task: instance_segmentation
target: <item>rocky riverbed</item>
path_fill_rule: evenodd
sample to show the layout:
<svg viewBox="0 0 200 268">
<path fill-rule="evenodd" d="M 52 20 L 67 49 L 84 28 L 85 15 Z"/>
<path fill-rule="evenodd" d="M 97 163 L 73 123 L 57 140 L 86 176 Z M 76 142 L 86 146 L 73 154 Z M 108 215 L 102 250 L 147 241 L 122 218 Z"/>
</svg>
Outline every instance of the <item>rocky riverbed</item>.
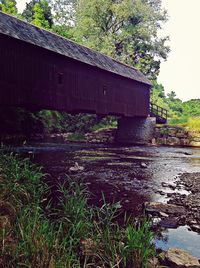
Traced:
<svg viewBox="0 0 200 268">
<path fill-rule="evenodd" d="M 177 228 L 178 226 L 182 226 L 187 225 L 190 230 L 200 233 L 200 172 L 194 173 L 184 173 L 180 175 L 173 185 L 165 183 L 161 184 L 165 187 L 169 189 L 178 190 L 183 189 L 187 191 L 187 194 L 181 194 L 179 191 L 175 192 L 171 192 L 167 193 L 167 197 L 169 197 L 167 204 L 153 202 L 145 203 L 145 207 L 147 214 L 160 217 L 159 225 L 163 227 L 170 228 Z"/>
<path fill-rule="evenodd" d="M 188 225 L 191 229 L 192 230 L 197 232 L 200 233 L 200 173 L 198 172 L 196 173 L 184 173 L 180 175 L 179 179 L 176 183 L 176 189 L 179 189 L 183 187 L 184 189 L 188 191 L 189 195 L 176 193 L 172 194 L 168 203 L 173 204 L 175 204 L 183 208 L 185 208 L 185 212 L 186 213 L 182 214 L 183 223 Z"/>
<path fill-rule="evenodd" d="M 31 156 L 34 162 L 38 163 L 44 167 L 44 171 L 50 175 L 53 183 L 55 179 L 60 179 L 68 173 L 73 180 L 73 176 L 78 176 L 86 183 L 91 193 L 89 202 L 92 204 L 97 204 L 101 202 L 103 192 L 107 202 L 120 201 L 123 210 L 135 216 L 140 215 L 143 211 L 145 204 L 148 211 L 155 223 L 156 227 L 160 228 L 160 235 L 157 236 L 155 241 L 157 248 L 161 248 L 167 251 L 171 247 L 179 247 L 200 259 L 200 235 L 198 235 L 199 217 L 198 194 L 200 191 L 198 180 L 200 172 L 200 150 L 197 148 L 183 148 L 144 146 L 134 146 L 130 147 L 111 145 L 76 144 L 52 143 L 41 143 L 27 144 L 21 147 L 16 147 L 16 151 Z"/>
</svg>

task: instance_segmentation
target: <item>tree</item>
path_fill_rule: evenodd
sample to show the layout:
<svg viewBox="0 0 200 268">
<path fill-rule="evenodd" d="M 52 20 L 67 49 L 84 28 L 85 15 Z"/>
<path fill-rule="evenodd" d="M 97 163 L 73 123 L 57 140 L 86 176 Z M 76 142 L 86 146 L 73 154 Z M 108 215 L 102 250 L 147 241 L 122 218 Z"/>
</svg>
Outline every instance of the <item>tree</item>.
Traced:
<svg viewBox="0 0 200 268">
<path fill-rule="evenodd" d="M 53 32 L 54 32 L 69 39 L 74 39 L 73 34 L 73 29 L 75 25 L 75 21 L 76 7 L 78 0 L 49 0 L 53 11 L 53 16 L 54 24 L 52 28 Z"/>
<path fill-rule="evenodd" d="M 136 67 L 152 79 L 156 78 L 159 72 L 161 59 L 166 59 L 169 49 L 165 44 L 168 39 L 167 37 L 163 38 L 158 38 L 158 30 L 167 19 L 166 12 L 161 9 L 161 0 L 117 0 L 119 1 L 113 0 L 79 0 L 76 7 L 76 13 L 74 23 L 74 39 L 80 43 L 99 51 L 125 63 Z"/>
<path fill-rule="evenodd" d="M 184 115 L 191 116 L 200 116 L 200 99 L 194 99 L 184 102 L 183 103 L 183 107 Z"/>
<path fill-rule="evenodd" d="M 16 0 L 0 0 L 0 11 L 4 12 L 5 13 L 13 15 L 17 15 L 17 13 Z"/>
<path fill-rule="evenodd" d="M 155 104 L 168 110 L 169 110 L 169 107 L 167 102 L 166 99 L 163 85 L 162 84 L 158 84 L 157 81 L 153 81 L 152 83 L 151 94 L 151 102 Z"/>
<path fill-rule="evenodd" d="M 52 27 L 53 23 L 52 15 L 51 12 L 51 8 L 49 4 L 48 0 L 33 0 L 29 3 L 26 3 L 26 7 L 22 14 L 22 15 L 26 20 L 27 21 L 36 25 L 37 26 L 49 29 Z"/>
<path fill-rule="evenodd" d="M 164 86 L 162 84 L 158 84 L 157 81 L 153 81 L 152 84 L 152 89 L 151 93 L 159 98 L 165 99 L 166 97 L 165 98 L 165 93 Z"/>
<path fill-rule="evenodd" d="M 173 91 L 171 91 L 171 92 L 167 94 L 167 98 L 168 96 L 169 101 L 173 102 L 176 98 L 176 93 Z"/>
<path fill-rule="evenodd" d="M 178 98 L 176 97 L 176 93 L 173 91 L 171 91 L 171 92 L 167 94 L 167 96 L 166 100 L 169 106 L 173 113 L 177 116 L 182 116 L 183 110 L 183 106 L 182 101 Z"/>
<path fill-rule="evenodd" d="M 54 19 L 55 23 L 60 25 L 65 26 L 74 25 L 76 9 L 76 7 L 78 0 L 50 0 L 51 5 L 54 12 Z"/>
</svg>

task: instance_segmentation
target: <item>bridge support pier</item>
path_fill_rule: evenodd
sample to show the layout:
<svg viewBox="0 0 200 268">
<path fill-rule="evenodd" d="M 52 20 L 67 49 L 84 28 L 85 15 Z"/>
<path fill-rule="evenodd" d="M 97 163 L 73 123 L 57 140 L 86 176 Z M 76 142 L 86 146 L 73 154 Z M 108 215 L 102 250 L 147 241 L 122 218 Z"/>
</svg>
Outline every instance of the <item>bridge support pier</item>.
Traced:
<svg viewBox="0 0 200 268">
<path fill-rule="evenodd" d="M 123 117 L 118 120 L 118 126 L 115 139 L 117 143 L 132 144 L 147 144 L 153 138 L 154 128 L 156 123 L 156 119 L 151 117 L 144 118 L 142 117 L 135 117 L 131 118 L 127 117 Z"/>
</svg>

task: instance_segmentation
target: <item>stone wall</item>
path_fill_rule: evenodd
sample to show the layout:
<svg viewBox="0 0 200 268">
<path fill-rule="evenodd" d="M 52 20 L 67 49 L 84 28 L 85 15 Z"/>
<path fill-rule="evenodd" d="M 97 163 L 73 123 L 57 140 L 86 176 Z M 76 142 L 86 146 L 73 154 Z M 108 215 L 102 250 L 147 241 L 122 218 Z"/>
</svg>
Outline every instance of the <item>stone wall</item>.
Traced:
<svg viewBox="0 0 200 268">
<path fill-rule="evenodd" d="M 190 131 L 183 127 L 182 127 L 164 125 L 162 126 L 156 126 L 154 134 L 154 138 L 152 140 L 152 144 L 157 145 L 179 146 L 191 146 L 200 147 L 200 133 Z"/>
<path fill-rule="evenodd" d="M 118 121 L 118 125 L 115 138 L 115 141 L 119 143 L 128 144 L 147 144 L 151 141 L 154 136 L 154 130 L 156 121 L 155 118 L 149 117 L 145 118 L 139 117 L 135 117 L 131 118 L 127 117 L 121 117 Z"/>
<path fill-rule="evenodd" d="M 154 129 L 153 138 L 147 143 L 155 145 L 180 146 L 185 146 L 200 147 L 200 133 L 189 131 L 185 128 L 183 127 L 171 126 L 167 125 L 164 125 L 160 126 L 156 126 Z M 96 132 L 86 134 L 85 137 L 86 142 L 91 143 L 112 143 L 116 142 L 115 138 L 118 130 L 114 128 L 110 128 L 112 129 L 107 129 L 95 131 Z M 149 131 L 148 126 L 147 124 L 143 124 L 138 128 L 132 128 L 132 132 L 137 132 L 142 130 L 142 133 L 146 128 L 148 129 L 147 133 Z M 129 129 L 127 126 L 128 124 L 125 126 L 127 127 L 124 133 L 123 130 L 121 135 L 125 133 L 125 136 L 127 139 L 127 134 L 129 139 L 130 139 L 128 143 L 135 143 L 132 141 L 134 141 L 133 137 L 130 137 Z M 152 127 L 151 130 L 152 132 Z"/>
</svg>

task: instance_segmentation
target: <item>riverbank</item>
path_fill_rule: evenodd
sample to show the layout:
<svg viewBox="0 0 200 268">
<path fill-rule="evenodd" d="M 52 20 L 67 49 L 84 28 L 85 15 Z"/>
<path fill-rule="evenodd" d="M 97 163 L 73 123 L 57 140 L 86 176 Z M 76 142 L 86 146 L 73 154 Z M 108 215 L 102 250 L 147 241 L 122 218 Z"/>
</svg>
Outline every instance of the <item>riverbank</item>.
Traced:
<svg viewBox="0 0 200 268">
<path fill-rule="evenodd" d="M 48 180 L 48 176 L 43 174 L 40 168 L 32 164 L 26 159 L 22 159 L 17 156 L 5 154 L 0 152 L 0 179 L 1 183 L 0 200 L 0 222 L 1 230 L 0 237 L 1 241 L 0 246 L 0 268 L 24 266 L 37 268 L 50 267 L 106 267 L 134 267 L 136 268 L 147 267 L 148 260 L 155 255 L 152 243 L 152 234 L 149 228 L 149 224 L 144 218 L 136 221 L 132 218 L 126 219 L 119 225 L 116 220 L 120 207 L 120 203 L 107 204 L 104 196 L 102 195 L 103 206 L 99 207 L 93 206 L 88 206 L 87 201 L 90 196 L 85 184 L 81 181 L 67 176 L 57 179 L 52 186 Z"/>
<path fill-rule="evenodd" d="M 176 179 L 173 184 L 163 182 L 162 185 L 165 189 L 167 198 L 168 198 L 167 203 L 152 202 L 148 202 L 145 204 L 145 208 L 148 214 L 159 217 L 158 225 L 162 227 L 169 228 L 177 228 L 180 226 L 188 226 L 188 230 L 196 232 L 200 234 L 200 171 L 195 173 L 184 173 L 180 175 Z"/>
<path fill-rule="evenodd" d="M 151 139 L 151 144 L 156 145 L 174 146 L 191 147 L 200 147 L 200 133 L 199 131 L 191 130 L 185 127 L 178 126 L 164 125 L 160 125 L 162 126 L 157 126 L 155 127 L 154 136 L 152 140 Z"/>
<path fill-rule="evenodd" d="M 91 132 L 85 133 L 77 132 L 57 133 L 51 134 L 47 133 L 30 135 L 28 137 L 24 135 L 0 135 L 0 141 L 6 144 L 22 144 L 23 142 L 36 141 L 49 141 L 68 142 L 72 142 L 92 144 L 103 144 L 107 145 L 111 144 L 116 145 L 115 139 L 117 128 L 115 127 L 106 127 Z M 159 146 L 168 146 L 179 147 L 177 146 L 186 147 L 200 147 L 200 132 L 196 131 L 189 130 L 185 127 L 176 126 L 168 125 L 156 125 L 154 131 L 153 136 L 151 140 L 150 139 L 148 145 Z"/>
<path fill-rule="evenodd" d="M 102 199 L 102 191 L 106 199 L 111 204 L 120 201 L 121 206 L 120 210 L 126 211 L 128 215 L 138 216 L 142 214 L 142 210 L 144 202 L 161 202 L 165 204 L 170 200 L 170 196 L 175 192 L 188 195 L 189 193 L 183 185 L 176 188 L 176 183 L 181 175 L 185 173 L 200 173 L 200 150 L 197 148 L 184 148 L 145 146 L 118 146 L 92 143 L 67 143 L 49 142 L 45 143 L 40 141 L 39 143 L 26 143 L 21 146 L 11 148 L 25 157 L 30 157 L 32 161 L 44 167 L 43 172 L 48 174 L 53 187 L 57 181 L 65 178 L 66 174 L 70 174 L 71 181 L 82 180 L 91 194 L 87 201 L 90 206 L 103 206 Z M 165 227 L 162 227 L 162 233 L 161 240 L 156 240 L 157 247 L 167 251 L 171 247 L 177 247 L 187 250 L 190 254 L 200 258 L 200 251 L 199 247 L 200 241 L 198 234 L 188 230 L 186 226 L 180 227 L 176 226 L 170 229 L 169 222 L 163 221 Z M 161 216 L 166 217 L 167 212 Z M 175 235 L 177 230 L 177 236 Z"/>
<path fill-rule="evenodd" d="M 200 133 L 197 131 L 192 131 L 180 126 L 162 125 L 161 126 L 157 125 L 154 130 L 153 136 L 151 140 L 149 140 L 149 145 L 164 146 L 172 146 L 193 147 L 200 147 Z M 73 141 L 91 143 L 116 144 L 115 139 L 117 128 L 103 128 L 105 129 L 100 129 L 96 131 L 80 135 L 70 133 L 68 134 L 63 134 L 64 139 L 67 141 Z M 134 145 L 134 140 L 133 143 Z"/>
</svg>

